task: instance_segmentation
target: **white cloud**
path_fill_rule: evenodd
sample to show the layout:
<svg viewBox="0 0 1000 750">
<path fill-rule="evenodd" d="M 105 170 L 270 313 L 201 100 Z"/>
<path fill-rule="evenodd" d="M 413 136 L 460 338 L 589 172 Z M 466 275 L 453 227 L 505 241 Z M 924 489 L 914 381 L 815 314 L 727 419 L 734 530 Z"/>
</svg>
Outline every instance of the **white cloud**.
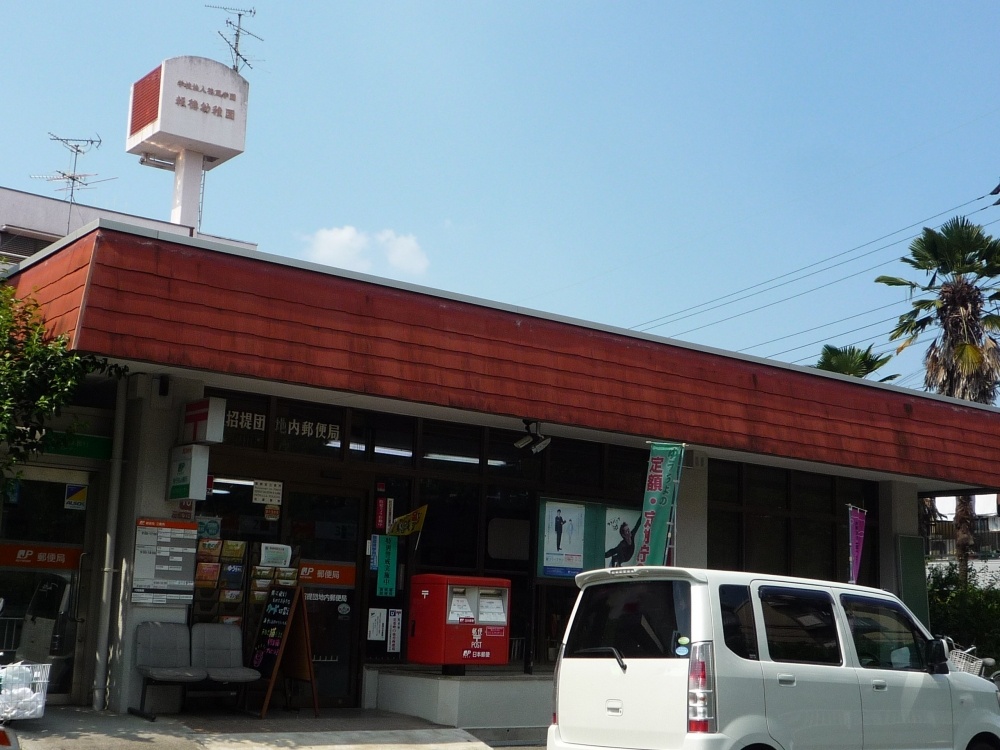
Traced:
<svg viewBox="0 0 1000 750">
<path fill-rule="evenodd" d="M 366 273 L 385 273 L 392 276 L 392 271 L 411 276 L 422 275 L 429 266 L 429 260 L 414 235 L 399 235 L 394 230 L 385 229 L 373 234 L 348 225 L 343 227 L 324 228 L 304 237 L 307 245 L 305 259 L 318 263 Z"/>
<path fill-rule="evenodd" d="M 383 230 L 375 236 L 378 242 L 384 250 L 390 266 L 397 269 L 413 275 L 420 275 L 427 271 L 429 260 L 413 235 L 398 235 L 391 230 Z"/>
<path fill-rule="evenodd" d="M 367 233 L 359 232 L 355 227 L 349 226 L 321 229 L 306 238 L 308 244 L 307 259 L 314 262 L 362 272 L 369 272 L 373 264 L 367 256 L 369 254 L 370 238 Z"/>
</svg>

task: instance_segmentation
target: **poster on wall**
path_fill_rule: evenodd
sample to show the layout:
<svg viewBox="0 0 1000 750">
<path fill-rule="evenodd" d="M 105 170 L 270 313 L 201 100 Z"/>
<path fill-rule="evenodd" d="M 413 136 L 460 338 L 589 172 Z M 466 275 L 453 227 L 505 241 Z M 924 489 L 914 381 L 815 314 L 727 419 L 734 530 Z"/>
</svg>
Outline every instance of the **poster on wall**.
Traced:
<svg viewBox="0 0 1000 750">
<path fill-rule="evenodd" d="M 584 506 L 548 500 L 545 505 L 543 548 L 543 575 L 558 577 L 572 577 L 584 570 Z"/>
<path fill-rule="evenodd" d="M 139 518 L 137 522 L 133 567 L 134 571 L 131 596 L 132 603 L 151 605 L 168 605 L 189 604 L 193 601 L 195 582 L 196 556 L 198 543 L 196 523 L 162 519 L 151 519 Z"/>
<path fill-rule="evenodd" d="M 604 563 L 606 567 L 618 567 L 634 565 L 636 558 L 636 547 L 635 538 L 643 523 L 643 515 L 641 510 L 616 508 L 609 507 L 605 509 L 604 540 Z"/>
</svg>

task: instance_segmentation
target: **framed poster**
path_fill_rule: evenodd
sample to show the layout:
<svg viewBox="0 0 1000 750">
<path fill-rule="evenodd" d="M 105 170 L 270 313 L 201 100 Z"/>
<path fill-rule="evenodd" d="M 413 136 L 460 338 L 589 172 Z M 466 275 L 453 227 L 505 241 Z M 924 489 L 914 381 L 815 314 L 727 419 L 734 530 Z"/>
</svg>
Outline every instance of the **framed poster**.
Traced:
<svg viewBox="0 0 1000 750">
<path fill-rule="evenodd" d="M 544 575 L 558 577 L 572 577 L 584 570 L 584 546 L 585 506 L 553 500 L 546 500 L 544 506 L 542 565 Z"/>
<path fill-rule="evenodd" d="M 627 509 L 608 507 L 605 511 L 604 536 L 604 566 L 609 567 L 618 567 L 634 565 L 636 561 L 636 537 L 642 528 L 643 520 L 643 514 L 641 509 Z"/>
</svg>

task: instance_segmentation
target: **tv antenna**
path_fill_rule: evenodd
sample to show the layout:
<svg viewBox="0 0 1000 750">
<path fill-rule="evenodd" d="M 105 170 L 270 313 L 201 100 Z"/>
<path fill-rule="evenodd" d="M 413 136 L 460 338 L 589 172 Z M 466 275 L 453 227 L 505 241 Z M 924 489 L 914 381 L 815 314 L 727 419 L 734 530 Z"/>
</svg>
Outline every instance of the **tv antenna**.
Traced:
<svg viewBox="0 0 1000 750">
<path fill-rule="evenodd" d="M 77 189 L 86 189 L 97 183 L 117 179 L 113 177 L 100 180 L 89 180 L 97 174 L 82 174 L 77 172 L 77 166 L 79 157 L 94 148 L 99 148 L 102 142 L 99 135 L 92 139 L 83 139 L 63 138 L 49 132 L 50 140 L 59 142 L 73 154 L 73 160 L 71 172 L 57 171 L 48 175 L 32 175 L 33 178 L 64 182 L 66 186 L 58 190 L 68 191 L 68 201 L 70 205 L 70 215 L 75 201 L 75 193 Z M 67 233 L 69 232 L 70 218 L 67 219 Z"/>
<path fill-rule="evenodd" d="M 240 48 L 241 35 L 246 34 L 262 42 L 264 41 L 261 37 L 242 27 L 242 17 L 246 15 L 253 17 L 256 12 L 254 8 L 244 9 L 213 5 L 206 5 L 207 8 L 220 9 L 237 16 L 237 21 L 234 25 L 230 18 L 226 20 L 226 25 L 233 29 L 233 40 L 228 39 L 220 30 L 219 34 L 229 47 L 233 58 L 232 69 L 237 72 L 243 67 L 253 67 L 245 56 L 241 53 Z"/>
</svg>

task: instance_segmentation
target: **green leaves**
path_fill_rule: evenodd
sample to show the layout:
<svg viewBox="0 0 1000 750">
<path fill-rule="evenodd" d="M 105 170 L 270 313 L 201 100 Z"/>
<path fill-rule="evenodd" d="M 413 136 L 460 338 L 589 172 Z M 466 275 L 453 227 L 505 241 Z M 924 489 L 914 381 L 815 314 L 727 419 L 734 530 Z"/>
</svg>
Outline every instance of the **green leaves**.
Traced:
<svg viewBox="0 0 1000 750">
<path fill-rule="evenodd" d="M 907 287 L 913 290 L 921 289 L 921 287 L 913 282 L 899 277 L 883 276 L 876 277 L 876 282 L 891 286 L 898 286 Z"/>
<path fill-rule="evenodd" d="M 891 355 L 877 355 L 873 354 L 871 345 L 863 350 L 854 346 L 849 346 L 841 348 L 830 345 L 824 345 L 819 361 L 814 367 L 821 370 L 862 378 L 866 378 L 891 360 Z M 886 382 L 899 377 L 895 374 L 881 378 L 879 382 Z"/>
<path fill-rule="evenodd" d="M 963 582 L 956 565 L 945 567 L 932 566 L 928 573 L 928 596 L 930 625 L 934 633 L 950 636 L 964 646 L 976 645 L 978 655 L 1000 657 L 1000 631 L 995 627 L 1000 618 L 1000 591 L 996 577 L 970 569 L 967 582 Z"/>
<path fill-rule="evenodd" d="M 922 284 L 899 277 L 879 276 L 875 281 L 889 286 L 908 288 L 912 308 L 900 316 L 889 340 L 903 340 L 896 353 L 915 342 L 920 334 L 930 329 L 938 329 L 939 335 L 930 345 L 925 356 L 925 387 L 943 395 L 984 403 L 994 403 L 1000 383 L 1000 349 L 990 333 L 1000 331 L 1000 316 L 995 308 L 1000 298 L 997 276 L 1000 271 L 1000 242 L 986 234 L 982 228 L 963 217 L 956 217 L 945 223 L 939 232 L 928 228 L 910 244 L 910 255 L 901 259 L 906 264 L 929 275 L 929 282 Z M 913 299 L 915 292 L 932 296 Z"/>
<path fill-rule="evenodd" d="M 18 299 L 13 287 L 3 286 L 0 290 L 0 340 L 4 346 L 0 354 L 0 445 L 0 480 L 11 475 L 15 468 L 46 448 L 49 439 L 45 424 L 70 402 L 80 384 L 92 373 L 103 373 L 115 377 L 124 376 L 125 368 L 111 364 L 105 359 L 68 350 L 68 336 L 49 334 L 37 302 L 30 298 Z"/>
</svg>

